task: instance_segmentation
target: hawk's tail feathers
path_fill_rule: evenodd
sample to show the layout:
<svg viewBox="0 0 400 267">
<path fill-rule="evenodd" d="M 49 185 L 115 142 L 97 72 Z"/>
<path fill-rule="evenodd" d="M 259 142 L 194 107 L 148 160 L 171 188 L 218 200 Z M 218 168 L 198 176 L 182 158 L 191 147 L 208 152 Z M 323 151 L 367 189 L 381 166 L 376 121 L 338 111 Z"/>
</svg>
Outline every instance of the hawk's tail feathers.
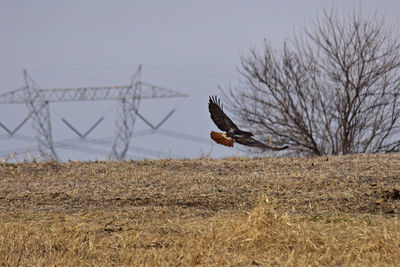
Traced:
<svg viewBox="0 0 400 267">
<path fill-rule="evenodd" d="M 231 147 L 233 147 L 234 141 L 234 140 L 226 135 L 226 134 L 218 132 L 211 131 L 210 134 L 211 137 L 216 143 Z"/>
</svg>

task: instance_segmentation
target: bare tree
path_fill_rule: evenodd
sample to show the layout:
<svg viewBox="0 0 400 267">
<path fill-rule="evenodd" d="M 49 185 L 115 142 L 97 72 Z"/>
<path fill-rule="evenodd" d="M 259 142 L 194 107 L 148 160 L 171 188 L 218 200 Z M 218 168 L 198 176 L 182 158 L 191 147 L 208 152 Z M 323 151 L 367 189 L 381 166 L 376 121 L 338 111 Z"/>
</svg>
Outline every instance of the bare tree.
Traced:
<svg viewBox="0 0 400 267">
<path fill-rule="evenodd" d="M 272 135 L 276 144 L 290 144 L 292 152 L 302 155 L 311 155 L 363 153 L 379 153 L 397 151 L 400 147 L 400 44 L 393 26 L 387 28 L 383 19 L 379 19 L 376 13 L 365 17 L 359 12 L 353 11 L 346 14 L 339 14 L 336 10 L 326 11 L 313 23 L 311 28 L 303 30 L 285 43 L 281 51 L 275 51 L 269 43 L 265 42 L 262 54 L 253 49 L 242 61 L 240 72 L 243 78 L 239 86 L 224 91 L 231 106 L 231 110 L 242 125 L 252 129 L 260 136 Z"/>
</svg>

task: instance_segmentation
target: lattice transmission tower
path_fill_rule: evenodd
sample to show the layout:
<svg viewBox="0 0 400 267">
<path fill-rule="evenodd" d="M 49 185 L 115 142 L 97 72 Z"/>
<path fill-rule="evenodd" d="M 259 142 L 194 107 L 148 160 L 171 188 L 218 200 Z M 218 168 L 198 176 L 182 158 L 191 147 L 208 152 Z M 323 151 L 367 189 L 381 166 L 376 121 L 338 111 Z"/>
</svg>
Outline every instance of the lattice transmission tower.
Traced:
<svg viewBox="0 0 400 267">
<path fill-rule="evenodd" d="M 131 78 L 129 85 L 95 87 L 69 88 L 57 89 L 40 89 L 29 75 L 25 69 L 24 74 L 25 86 L 0 95 L 0 104 L 26 104 L 29 113 L 26 118 L 12 131 L 0 122 L 0 127 L 4 129 L 8 134 L 11 137 L 31 118 L 39 153 L 43 159 L 59 159 L 54 146 L 51 123 L 50 103 L 57 102 L 88 101 L 103 101 L 107 100 L 119 102 L 118 109 L 118 115 L 116 121 L 116 134 L 108 158 L 110 160 L 120 160 L 125 158 L 132 135 L 136 117 L 139 113 L 139 104 L 142 99 L 183 97 L 188 97 L 188 95 L 174 90 L 164 88 L 141 81 L 141 64 L 135 73 Z M 73 126 L 63 119 L 64 123 L 82 138 L 83 138 L 101 122 L 102 118 L 83 135 L 73 128 Z"/>
</svg>

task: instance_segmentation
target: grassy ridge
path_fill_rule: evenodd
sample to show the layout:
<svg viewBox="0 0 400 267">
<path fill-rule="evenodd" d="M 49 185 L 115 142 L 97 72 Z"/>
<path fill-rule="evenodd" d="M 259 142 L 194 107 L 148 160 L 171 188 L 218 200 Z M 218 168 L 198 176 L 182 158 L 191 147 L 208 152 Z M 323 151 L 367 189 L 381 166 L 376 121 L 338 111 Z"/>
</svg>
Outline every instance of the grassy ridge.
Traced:
<svg viewBox="0 0 400 267">
<path fill-rule="evenodd" d="M 242 158 L 182 160 L 169 160 L 118 162 L 21 163 L 0 165 L 0 262 L 6 265 L 60 265 L 64 266 L 91 265 L 109 266 L 114 265 L 232 265 L 339 265 L 382 265 L 400 262 L 400 186 L 400 154 L 384 155 L 358 155 L 338 157 L 299 158 Z"/>
</svg>

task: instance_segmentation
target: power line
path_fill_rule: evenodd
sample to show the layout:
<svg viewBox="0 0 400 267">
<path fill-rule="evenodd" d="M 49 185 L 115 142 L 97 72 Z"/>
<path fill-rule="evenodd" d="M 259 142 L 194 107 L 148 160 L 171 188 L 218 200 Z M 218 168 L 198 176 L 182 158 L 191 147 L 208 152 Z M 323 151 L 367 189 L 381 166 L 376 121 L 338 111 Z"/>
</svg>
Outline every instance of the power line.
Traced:
<svg viewBox="0 0 400 267">
<path fill-rule="evenodd" d="M 118 101 L 118 108 L 119 114 L 116 122 L 117 128 L 116 135 L 112 144 L 111 152 L 107 155 L 110 160 L 117 160 L 124 159 L 129 148 L 129 144 L 133 134 L 133 129 L 139 108 L 139 104 L 142 99 L 167 98 L 180 97 L 185 98 L 189 95 L 176 91 L 141 81 L 141 65 L 139 67 L 128 85 L 93 87 L 45 89 L 38 88 L 34 81 L 24 69 L 25 86 L 0 95 L 0 104 L 25 104 L 29 110 L 28 118 L 15 129 L 11 130 L 1 123 L 0 126 L 12 137 L 30 117 L 34 121 L 32 126 L 36 133 L 37 147 L 43 159 L 58 158 L 53 139 L 50 115 L 54 110 L 50 108 L 50 103 L 56 102 L 87 101 L 100 101 L 111 100 Z M 103 121 L 104 117 L 100 117 L 86 132 L 82 133 L 75 128 L 72 123 L 63 118 L 62 121 L 74 132 L 82 139 L 86 138 L 89 133 Z M 173 114 L 168 114 L 166 118 L 159 126 Z"/>
</svg>

